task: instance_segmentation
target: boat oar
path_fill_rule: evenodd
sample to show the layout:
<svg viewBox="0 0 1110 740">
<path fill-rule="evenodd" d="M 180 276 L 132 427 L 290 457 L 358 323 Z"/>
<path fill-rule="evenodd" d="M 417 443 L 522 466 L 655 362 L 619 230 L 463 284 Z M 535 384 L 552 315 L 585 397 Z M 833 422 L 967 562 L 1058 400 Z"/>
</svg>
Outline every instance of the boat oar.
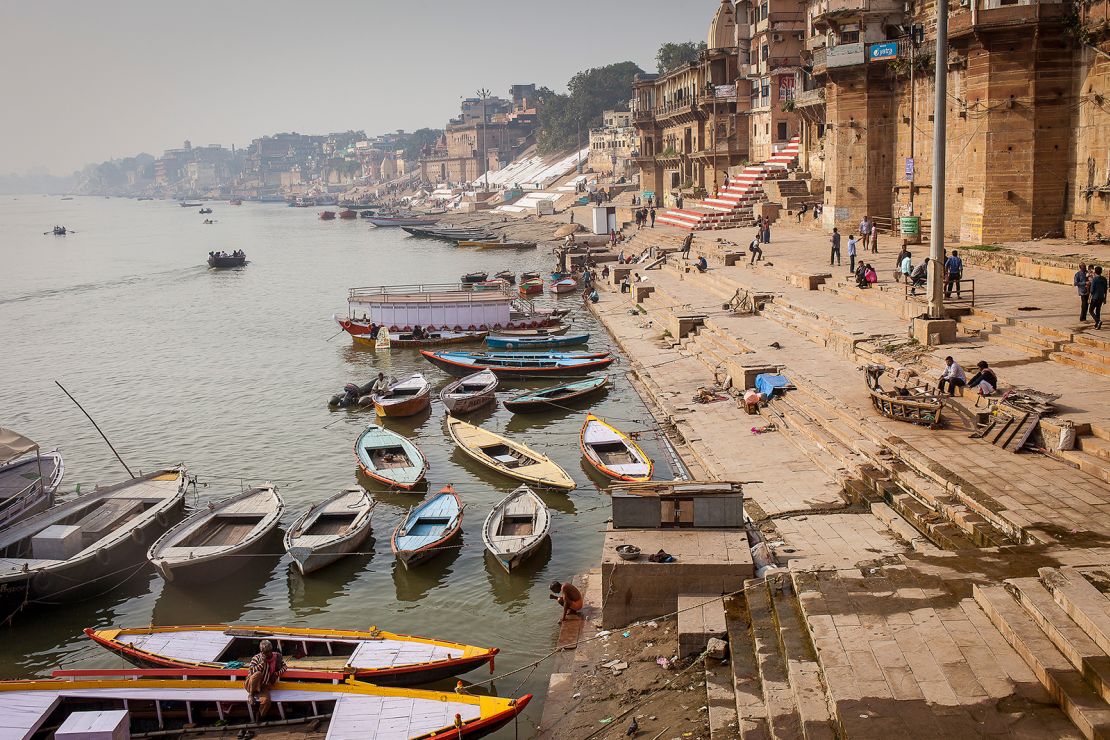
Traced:
<svg viewBox="0 0 1110 740">
<path fill-rule="evenodd" d="M 133 479 L 136 477 L 120 456 L 118 452 L 95 421 L 74 397 L 59 382 L 55 380 L 56 385 L 72 400 L 93 425 L 112 451 L 121 464 Z"/>
</svg>

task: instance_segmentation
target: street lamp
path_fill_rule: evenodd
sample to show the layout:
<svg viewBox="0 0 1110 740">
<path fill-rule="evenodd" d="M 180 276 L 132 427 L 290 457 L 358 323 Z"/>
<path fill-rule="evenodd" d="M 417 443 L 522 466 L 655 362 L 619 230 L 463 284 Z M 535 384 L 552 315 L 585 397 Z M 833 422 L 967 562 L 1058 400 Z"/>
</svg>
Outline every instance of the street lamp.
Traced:
<svg viewBox="0 0 1110 740">
<path fill-rule="evenodd" d="M 486 135 L 486 120 L 487 108 L 486 110 L 487 101 L 491 94 L 489 90 L 485 88 L 481 88 L 476 92 L 482 103 L 482 127 L 481 131 L 483 158 L 483 163 L 485 182 L 485 191 L 489 192 L 488 175 L 488 155 Z"/>
</svg>

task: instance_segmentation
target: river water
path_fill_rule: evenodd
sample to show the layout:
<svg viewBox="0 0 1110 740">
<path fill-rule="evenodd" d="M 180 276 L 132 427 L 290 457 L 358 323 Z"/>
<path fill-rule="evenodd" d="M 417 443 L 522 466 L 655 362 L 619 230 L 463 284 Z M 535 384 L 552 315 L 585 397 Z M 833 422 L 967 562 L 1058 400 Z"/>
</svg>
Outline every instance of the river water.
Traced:
<svg viewBox="0 0 1110 740">
<path fill-rule="evenodd" d="M 430 413 L 386 424 L 413 437 L 429 457 L 429 490 L 452 483 L 466 503 L 461 547 L 409 572 L 393 561 L 388 534 L 421 494 L 384 493 L 359 476 L 351 447 L 364 425 L 376 420 L 372 410 L 329 410 L 324 402 L 348 381 L 365 382 L 380 368 L 390 376 L 423 371 L 439 390 L 449 379 L 411 349 L 380 353 L 355 347 L 330 318 L 344 312 L 347 287 L 456 281 L 462 273 L 479 270 L 550 270 L 554 259 L 540 250 L 519 253 L 468 250 L 357 221 L 320 222 L 313 210 L 275 204 L 213 204 L 215 224 L 173 202 L 30 196 L 0 198 L 0 322 L 4 336 L 0 360 L 0 422 L 63 452 L 67 468 L 61 492 L 122 481 L 127 475 L 92 427 L 52 381 L 59 380 L 92 414 L 133 470 L 185 463 L 199 482 L 188 506 L 226 496 L 253 482 L 273 481 L 287 502 L 286 525 L 312 503 L 359 482 L 375 493 L 373 550 L 303 579 L 277 551 L 226 578 L 216 570 L 204 588 L 167 587 L 148 567 L 97 599 L 59 606 L 39 605 L 18 615 L 0 640 L 0 676 L 44 675 L 56 667 L 123 667 L 123 663 L 81 637 L 83 627 L 219 623 L 223 622 L 387 630 L 500 647 L 497 674 L 527 665 L 552 649 L 560 609 L 547 598 L 547 584 L 595 567 L 610 507 L 600 479 L 585 469 L 576 443 L 583 412 L 514 416 L 499 406 L 468 419 L 547 452 L 580 486 L 571 493 L 543 493 L 553 513 L 552 545 L 510 578 L 484 556 L 480 526 L 489 508 L 517 484 L 475 466 L 454 449 L 443 428 L 443 408 L 436 400 Z M 614 386 L 589 409 L 627 429 L 649 429 L 650 417 L 617 363 L 609 372 Z M 494 683 L 497 694 L 536 693 L 520 727 L 522 738 L 539 718 L 549 662 Z M 590 348 L 605 348 L 609 339 L 575 295 L 538 301 L 574 305 L 573 327 L 593 332 Z M 251 262 L 242 270 L 214 271 L 204 264 L 208 251 L 245 249 Z M 646 434 L 642 446 L 657 460 L 657 478 L 672 477 L 655 434 Z M 41 234 L 57 223 L 77 231 L 65 238 Z M 521 381 L 508 381 L 502 390 L 521 388 Z M 486 680 L 482 669 L 464 678 Z"/>
</svg>

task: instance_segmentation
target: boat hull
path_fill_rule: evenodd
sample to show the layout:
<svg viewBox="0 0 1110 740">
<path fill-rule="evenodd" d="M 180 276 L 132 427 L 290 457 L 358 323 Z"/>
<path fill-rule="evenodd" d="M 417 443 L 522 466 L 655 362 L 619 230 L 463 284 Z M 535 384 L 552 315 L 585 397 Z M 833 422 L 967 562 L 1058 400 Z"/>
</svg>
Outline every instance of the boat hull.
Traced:
<svg viewBox="0 0 1110 740">
<path fill-rule="evenodd" d="M 210 583 L 213 576 L 213 568 L 218 567 L 220 577 L 239 571 L 253 563 L 250 557 L 232 557 L 220 556 L 215 558 L 172 562 L 160 561 L 154 563 L 156 569 L 163 579 L 169 582 L 185 584 Z M 272 551 L 272 541 L 277 525 L 276 520 L 267 531 L 253 543 L 235 551 L 234 555 L 250 556 Z"/>
<path fill-rule="evenodd" d="M 458 393 L 458 389 L 466 385 L 468 381 L 472 383 L 483 382 L 488 378 L 484 370 L 471 376 L 465 377 L 448 385 L 440 394 L 440 399 L 450 414 L 455 415 L 460 415 L 472 412 L 495 401 L 495 395 L 498 384 L 497 378 L 494 374 L 482 389 L 477 391 L 465 393 Z"/>
<path fill-rule="evenodd" d="M 310 508 L 289 527 L 284 538 L 284 546 L 301 575 L 307 575 L 334 563 L 346 556 L 359 551 L 373 533 L 371 515 L 374 505 L 368 493 L 360 488 L 343 491 Z M 333 516 L 337 513 L 353 514 L 354 518 L 349 526 L 351 530 L 327 535 L 313 534 L 311 530 L 325 517 Z M 352 495 L 356 497 L 355 502 L 351 500 Z"/>
<path fill-rule="evenodd" d="M 645 482 L 651 480 L 654 467 L 652 461 L 628 435 L 589 413 L 580 431 L 580 449 L 586 462 L 602 475 L 619 481 L 634 482 Z M 613 467 L 613 463 L 602 460 L 596 446 L 600 444 L 623 447 L 631 462 L 624 463 L 625 470 Z"/>
<path fill-rule="evenodd" d="M 303 555 L 297 552 L 295 547 L 288 550 L 298 571 L 303 575 L 308 575 L 332 564 L 353 553 L 358 552 L 371 536 L 372 530 L 368 525 L 354 537 L 322 547 L 312 549 Z"/>
<path fill-rule="evenodd" d="M 503 406 L 514 413 L 536 413 L 554 410 L 581 400 L 604 390 L 608 384 L 607 377 L 603 376 L 597 382 L 570 393 L 553 398 L 542 398 L 536 397 L 536 392 L 530 392 L 519 395 L 512 399 L 504 400 Z M 582 381 L 578 383 L 566 384 L 549 390 L 554 390 L 577 385 Z"/>
<path fill-rule="evenodd" d="M 391 549 L 396 558 L 407 568 L 414 567 L 439 555 L 461 535 L 463 508 L 459 497 L 449 485 L 436 496 L 410 511 L 394 530 L 391 537 Z M 444 506 L 445 502 L 448 507 L 447 511 L 452 516 L 435 539 L 424 541 L 425 534 L 413 535 L 412 529 L 432 506 Z M 442 518 L 447 513 L 436 511 L 437 518 Z M 416 543 L 401 543 L 402 539 L 411 541 L 415 539 Z M 406 545 L 420 543 L 420 547 L 410 547 Z"/>
<path fill-rule="evenodd" d="M 448 373 L 457 377 L 462 377 L 488 368 L 500 378 L 533 378 L 575 376 L 587 375 L 591 372 L 606 368 L 615 360 L 611 357 L 591 358 L 584 358 L 583 361 L 570 364 L 539 367 L 524 365 L 508 365 L 492 366 L 483 364 L 479 361 L 472 362 L 459 358 L 452 358 L 422 349 L 421 354 L 431 363 Z"/>
<path fill-rule="evenodd" d="M 401 333 L 390 333 L 390 348 L 414 348 L 446 346 L 475 343 L 484 340 L 489 332 L 480 331 L 478 332 L 438 332 L 426 339 L 413 339 L 411 334 Z M 367 334 L 352 335 L 353 341 L 361 346 L 377 348 L 377 339 Z"/>
<path fill-rule="evenodd" d="M 429 408 L 431 402 L 430 389 L 421 394 L 402 401 L 392 402 L 375 397 L 374 405 L 377 415 L 383 417 L 406 417 L 415 415 Z"/>
<path fill-rule="evenodd" d="M 245 265 L 246 261 L 246 257 L 224 257 L 210 256 L 207 261 L 210 268 L 218 268 L 222 269 L 238 267 Z"/>
<path fill-rule="evenodd" d="M 369 477 L 390 487 L 407 491 L 411 490 L 423 481 L 428 467 L 427 459 L 419 448 L 415 444 L 395 433 L 384 430 L 388 439 L 393 440 L 393 444 L 404 449 L 406 454 L 414 464 L 402 469 L 410 473 L 403 478 L 389 477 L 365 461 L 360 453 L 364 440 L 371 431 L 380 428 L 374 427 L 363 432 L 355 443 L 353 450 L 360 469 Z M 413 457 L 417 458 L 414 462 Z"/>
<path fill-rule="evenodd" d="M 558 347 L 571 346 L 588 343 L 590 336 L 588 332 L 571 335 L 539 337 L 491 336 L 486 336 L 485 343 L 490 349 L 501 350 L 543 350 Z"/>
</svg>

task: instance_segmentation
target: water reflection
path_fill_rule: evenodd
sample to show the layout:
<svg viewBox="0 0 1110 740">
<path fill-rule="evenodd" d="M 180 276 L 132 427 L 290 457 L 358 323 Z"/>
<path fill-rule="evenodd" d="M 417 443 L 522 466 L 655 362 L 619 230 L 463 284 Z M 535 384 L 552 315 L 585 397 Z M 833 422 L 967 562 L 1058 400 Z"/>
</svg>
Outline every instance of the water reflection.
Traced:
<svg viewBox="0 0 1110 740">
<path fill-rule="evenodd" d="M 301 574 L 294 564 L 290 562 L 286 570 L 290 607 L 297 616 L 303 617 L 326 613 L 329 603 L 349 593 L 372 559 L 376 549 L 376 536 L 371 536 L 360 549 L 363 554 L 350 555 L 318 571 L 313 572 L 306 576 Z M 385 530 L 387 543 L 389 530 Z"/>
<path fill-rule="evenodd" d="M 446 546 L 442 552 L 432 559 L 419 564 L 411 568 L 407 568 L 398 560 L 394 559 L 392 574 L 398 600 L 404 602 L 418 602 L 426 598 L 432 590 L 444 585 L 453 572 L 455 563 L 459 558 L 465 543 L 466 535 L 461 535 L 458 539 Z"/>
<path fill-rule="evenodd" d="M 507 572 L 487 549 L 484 553 L 484 561 L 491 594 L 496 603 L 509 609 L 521 609 L 527 604 L 532 589 L 548 566 L 552 553 L 551 537 L 547 537 L 539 548 L 523 563 L 511 572 Z"/>
</svg>

